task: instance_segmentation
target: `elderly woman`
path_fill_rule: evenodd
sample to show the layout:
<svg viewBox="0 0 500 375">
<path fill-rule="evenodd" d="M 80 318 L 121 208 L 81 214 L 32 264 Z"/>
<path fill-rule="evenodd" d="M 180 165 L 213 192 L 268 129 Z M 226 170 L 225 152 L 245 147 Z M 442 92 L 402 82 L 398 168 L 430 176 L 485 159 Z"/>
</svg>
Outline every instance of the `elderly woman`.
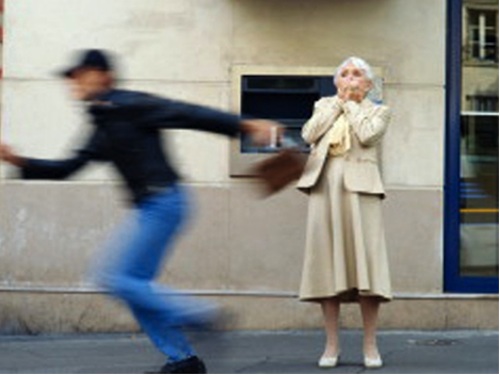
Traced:
<svg viewBox="0 0 500 375">
<path fill-rule="evenodd" d="M 366 97 L 372 87 L 373 74 L 369 65 L 360 58 L 350 57 L 341 64 L 335 73 L 334 82 L 338 90 L 336 96 L 323 98 L 315 103 L 313 115 L 303 127 L 302 136 L 312 149 L 305 170 L 298 183 L 298 188 L 309 194 L 309 201 L 305 257 L 300 292 L 300 300 L 320 303 L 323 312 L 326 335 L 326 346 L 319 363 L 319 367 L 333 367 L 337 365 L 340 352 L 338 336 L 338 320 L 341 302 L 359 302 L 363 318 L 364 332 L 363 352 L 365 366 L 370 368 L 381 367 L 382 363 L 376 340 L 376 322 L 380 303 L 392 299 L 381 205 L 385 193 L 379 170 L 379 160 L 377 148 L 387 128 L 391 114 L 387 106 L 375 104 Z"/>
</svg>

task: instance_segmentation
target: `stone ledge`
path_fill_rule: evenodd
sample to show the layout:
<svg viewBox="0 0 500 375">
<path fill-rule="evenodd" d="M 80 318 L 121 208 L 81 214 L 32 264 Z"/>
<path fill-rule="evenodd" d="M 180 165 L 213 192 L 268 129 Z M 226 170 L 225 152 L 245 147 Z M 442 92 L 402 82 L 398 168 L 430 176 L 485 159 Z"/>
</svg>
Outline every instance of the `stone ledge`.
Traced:
<svg viewBox="0 0 500 375">
<path fill-rule="evenodd" d="M 114 301 L 99 294 L 12 292 L 0 293 L 0 334 L 27 334 L 73 332 L 130 332 L 139 331 L 137 326 L 127 311 Z M 498 329 L 498 298 L 482 299 L 396 299 L 392 302 L 382 306 L 379 323 L 380 329 Z M 227 295 L 215 297 L 199 297 L 211 299 L 233 313 L 236 318 L 225 328 L 229 330 L 242 329 L 254 330 L 261 329 L 272 330 L 322 328 L 321 313 L 318 304 L 300 303 L 293 297 L 231 296 Z M 341 318 L 341 327 L 346 328 L 361 328 L 361 316 L 357 304 L 342 305 Z"/>
</svg>

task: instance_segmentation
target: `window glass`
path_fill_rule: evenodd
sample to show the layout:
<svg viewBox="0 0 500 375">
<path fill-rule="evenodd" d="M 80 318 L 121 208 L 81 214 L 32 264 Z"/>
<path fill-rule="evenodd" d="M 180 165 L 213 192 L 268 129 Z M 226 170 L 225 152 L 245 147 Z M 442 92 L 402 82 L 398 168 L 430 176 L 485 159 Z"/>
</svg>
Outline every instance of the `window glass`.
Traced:
<svg viewBox="0 0 500 375">
<path fill-rule="evenodd" d="M 273 119 L 278 121 L 285 125 L 288 142 L 307 152 L 308 148 L 301 136 L 301 130 L 304 123 L 311 117 L 314 103 L 322 97 L 336 94 L 331 76 L 260 76 L 246 75 L 241 77 L 242 81 L 241 106 L 241 112 L 243 116 Z M 248 136 L 242 135 L 241 142 L 241 153 L 265 153 L 276 152 L 282 145 L 275 143 L 263 147 L 253 145 Z"/>
<path fill-rule="evenodd" d="M 461 122 L 461 160 L 460 179 L 461 183 L 460 202 L 461 225 L 460 232 L 460 276 L 498 276 L 498 119 L 498 4 L 496 0 L 463 0 L 464 24 L 461 30 L 465 32 L 462 59 Z"/>
<path fill-rule="evenodd" d="M 494 62 L 498 60 L 498 10 L 494 9 L 488 9 L 485 5 L 484 1 L 479 2 L 475 1 L 466 1 L 466 7 L 465 20 L 466 24 L 464 28 L 467 34 L 466 37 L 467 42 L 464 49 L 467 59 L 471 59 L 485 62 L 490 61 Z M 481 8 L 477 8 L 480 4 Z M 473 6 L 476 2 L 476 7 Z"/>
</svg>

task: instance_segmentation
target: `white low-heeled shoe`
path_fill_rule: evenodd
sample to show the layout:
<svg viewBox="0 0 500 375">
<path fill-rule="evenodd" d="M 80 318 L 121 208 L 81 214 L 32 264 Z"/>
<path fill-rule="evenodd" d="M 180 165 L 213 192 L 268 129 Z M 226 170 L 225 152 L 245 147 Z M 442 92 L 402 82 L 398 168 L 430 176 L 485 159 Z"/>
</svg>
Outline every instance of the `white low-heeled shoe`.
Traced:
<svg viewBox="0 0 500 375">
<path fill-rule="evenodd" d="M 370 358 L 365 356 L 364 359 L 364 366 L 367 368 L 375 369 L 376 368 L 380 368 L 383 366 L 383 362 L 380 356 L 378 356 L 374 358 Z"/>
<path fill-rule="evenodd" d="M 335 356 L 322 356 L 319 361 L 317 365 L 321 368 L 332 368 L 337 366 L 339 358 L 339 355 Z"/>
</svg>

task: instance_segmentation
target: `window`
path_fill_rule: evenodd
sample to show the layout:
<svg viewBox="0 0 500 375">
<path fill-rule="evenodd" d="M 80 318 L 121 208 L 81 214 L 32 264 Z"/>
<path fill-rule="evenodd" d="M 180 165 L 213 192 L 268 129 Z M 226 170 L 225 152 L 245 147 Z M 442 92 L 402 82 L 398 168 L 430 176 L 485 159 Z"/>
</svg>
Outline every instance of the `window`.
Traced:
<svg viewBox="0 0 500 375">
<path fill-rule="evenodd" d="M 445 289 L 449 291 L 468 292 L 489 292 L 498 293 L 498 154 L 498 119 L 498 4 L 496 0 L 465 0 L 461 1 L 449 0 L 449 20 L 447 96 L 448 103 L 446 187 Z M 461 32 L 466 34 L 465 38 L 461 37 Z"/>
<path fill-rule="evenodd" d="M 467 43 L 464 50 L 467 60 L 485 61 L 498 62 L 498 10 L 485 8 L 474 8 L 473 5 L 484 5 L 484 2 L 467 2 L 468 7 L 466 9 L 465 26 Z"/>
<path fill-rule="evenodd" d="M 492 95 L 486 95 L 476 94 L 474 95 L 466 95 L 467 105 L 468 111 L 479 112 L 498 112 L 498 96 Z"/>
</svg>

